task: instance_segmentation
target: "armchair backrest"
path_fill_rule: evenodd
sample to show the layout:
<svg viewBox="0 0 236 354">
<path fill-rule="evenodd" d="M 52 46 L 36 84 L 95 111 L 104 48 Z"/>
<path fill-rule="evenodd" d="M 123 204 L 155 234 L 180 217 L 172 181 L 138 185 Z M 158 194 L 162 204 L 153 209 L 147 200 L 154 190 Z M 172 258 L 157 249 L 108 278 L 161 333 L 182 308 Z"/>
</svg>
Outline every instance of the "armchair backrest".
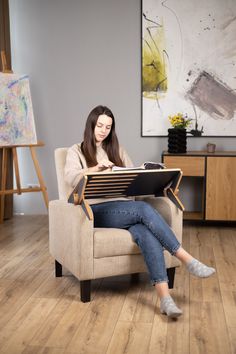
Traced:
<svg viewBox="0 0 236 354">
<path fill-rule="evenodd" d="M 63 200 L 67 200 L 68 197 L 71 191 L 71 189 L 66 183 L 64 179 L 64 167 L 65 165 L 67 152 L 68 148 L 57 148 L 55 151 L 55 162 L 57 179 L 58 187 L 59 199 Z"/>
</svg>

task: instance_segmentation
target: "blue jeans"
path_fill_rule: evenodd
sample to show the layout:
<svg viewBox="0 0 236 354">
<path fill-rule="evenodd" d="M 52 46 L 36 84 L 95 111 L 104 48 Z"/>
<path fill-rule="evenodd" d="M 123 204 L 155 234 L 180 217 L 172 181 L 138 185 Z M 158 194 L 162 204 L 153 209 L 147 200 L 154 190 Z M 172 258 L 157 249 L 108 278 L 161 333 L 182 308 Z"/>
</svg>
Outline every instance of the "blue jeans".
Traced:
<svg viewBox="0 0 236 354">
<path fill-rule="evenodd" d="M 163 251 L 163 248 L 169 251 L 173 256 L 179 248 L 180 244 L 173 232 L 162 217 L 152 206 L 145 202 L 141 201 L 112 201 L 103 203 L 91 205 L 94 215 L 94 226 L 98 227 L 117 228 L 126 229 L 131 233 L 134 240 L 141 250 L 150 275 L 151 283 L 154 284 L 168 281 Z"/>
</svg>

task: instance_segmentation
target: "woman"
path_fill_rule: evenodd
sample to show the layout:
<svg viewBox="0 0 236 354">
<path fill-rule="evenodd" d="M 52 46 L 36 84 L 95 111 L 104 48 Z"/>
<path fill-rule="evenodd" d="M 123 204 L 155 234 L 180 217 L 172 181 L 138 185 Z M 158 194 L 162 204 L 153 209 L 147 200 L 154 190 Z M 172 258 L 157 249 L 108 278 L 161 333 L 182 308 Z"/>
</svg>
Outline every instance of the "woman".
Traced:
<svg viewBox="0 0 236 354">
<path fill-rule="evenodd" d="M 108 227 L 127 229 L 132 235 L 134 240 L 140 248 L 143 255 L 151 278 L 151 282 L 155 287 L 160 298 L 160 311 L 173 319 L 179 316 L 183 313 L 177 306 L 169 293 L 168 282 L 163 252 L 163 247 L 185 264 L 188 271 L 194 275 L 202 278 L 208 277 L 214 273 L 215 269 L 207 266 L 195 259 L 183 249 L 170 228 L 164 220 L 154 208 L 147 203 L 142 201 L 136 201 L 126 198 L 107 199 L 89 200 L 94 214 L 94 223 L 95 227 Z M 107 107 L 101 106 L 97 106 L 90 113 L 87 120 L 84 135 L 83 143 L 74 145 L 68 150 L 65 168 L 65 180 L 73 189 L 83 174 L 87 172 L 99 172 L 107 169 L 111 169 L 113 165 L 120 166 L 131 167 L 132 163 L 126 152 L 119 145 L 115 130 L 115 120 L 113 114 Z"/>
</svg>

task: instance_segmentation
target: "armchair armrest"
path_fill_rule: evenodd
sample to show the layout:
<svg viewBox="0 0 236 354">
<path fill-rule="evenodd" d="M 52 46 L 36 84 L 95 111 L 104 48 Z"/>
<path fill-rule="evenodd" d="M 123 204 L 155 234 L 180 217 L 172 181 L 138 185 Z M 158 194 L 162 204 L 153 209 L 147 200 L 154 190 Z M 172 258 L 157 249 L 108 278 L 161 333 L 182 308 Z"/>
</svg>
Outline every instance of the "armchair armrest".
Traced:
<svg viewBox="0 0 236 354">
<path fill-rule="evenodd" d="M 173 231 L 180 243 L 182 241 L 183 219 L 183 212 L 178 208 L 176 206 L 169 198 L 165 197 L 159 197 L 150 196 L 146 197 L 136 197 L 136 200 L 141 200 L 146 202 L 152 205 L 162 216 Z"/>
<path fill-rule="evenodd" d="M 49 202 L 49 248 L 50 252 L 55 259 L 65 267 L 80 280 L 93 279 L 93 221 L 89 220 L 81 206 L 71 204 L 63 200 L 54 200 Z"/>
</svg>

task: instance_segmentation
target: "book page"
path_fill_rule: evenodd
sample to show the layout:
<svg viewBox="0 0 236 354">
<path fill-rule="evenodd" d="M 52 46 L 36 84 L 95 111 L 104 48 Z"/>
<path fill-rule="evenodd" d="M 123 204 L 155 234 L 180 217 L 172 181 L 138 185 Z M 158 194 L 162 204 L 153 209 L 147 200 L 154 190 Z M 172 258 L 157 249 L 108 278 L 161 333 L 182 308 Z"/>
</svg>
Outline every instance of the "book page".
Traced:
<svg viewBox="0 0 236 354">
<path fill-rule="evenodd" d="M 147 169 L 145 170 L 154 169 L 161 169 L 165 168 L 164 164 L 163 163 L 155 162 L 144 162 L 141 166 L 135 167 L 125 167 L 113 166 L 112 171 L 121 171 L 138 170 L 142 170 Z"/>
<path fill-rule="evenodd" d="M 122 171 L 137 170 L 143 170 L 146 169 L 142 166 L 136 167 L 127 167 L 113 166 L 112 169 L 112 171 Z"/>
</svg>

